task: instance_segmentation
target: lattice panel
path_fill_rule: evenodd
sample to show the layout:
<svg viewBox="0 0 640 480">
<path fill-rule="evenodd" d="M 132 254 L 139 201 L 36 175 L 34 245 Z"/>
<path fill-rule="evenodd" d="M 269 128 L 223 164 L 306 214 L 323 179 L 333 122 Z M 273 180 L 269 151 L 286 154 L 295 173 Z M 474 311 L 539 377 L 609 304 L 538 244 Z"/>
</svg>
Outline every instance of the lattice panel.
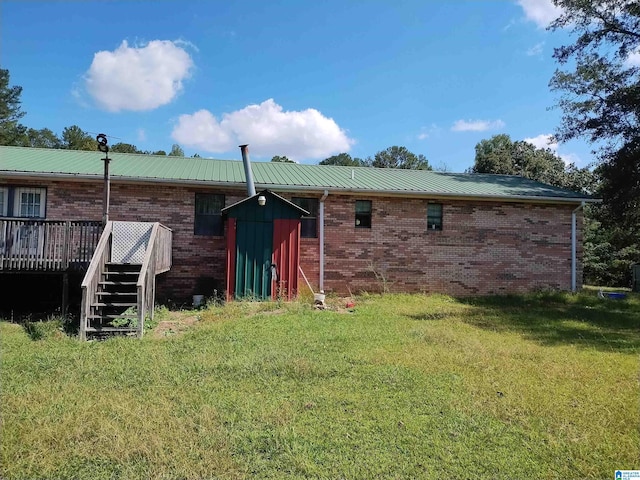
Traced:
<svg viewBox="0 0 640 480">
<path fill-rule="evenodd" d="M 153 224 L 145 222 L 113 222 L 112 250 L 111 261 L 115 263 L 127 263 L 142 264 L 149 241 Z"/>
</svg>

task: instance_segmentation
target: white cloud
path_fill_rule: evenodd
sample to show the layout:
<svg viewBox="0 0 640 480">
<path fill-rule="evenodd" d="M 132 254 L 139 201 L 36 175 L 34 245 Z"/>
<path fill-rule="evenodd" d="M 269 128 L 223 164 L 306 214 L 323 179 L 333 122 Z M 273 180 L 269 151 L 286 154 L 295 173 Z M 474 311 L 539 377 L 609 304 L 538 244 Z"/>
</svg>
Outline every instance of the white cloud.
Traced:
<svg viewBox="0 0 640 480">
<path fill-rule="evenodd" d="M 637 50 L 628 55 L 624 62 L 624 65 L 628 67 L 640 67 L 640 50 Z"/>
<path fill-rule="evenodd" d="M 557 141 L 555 141 L 552 134 L 540 134 L 539 136 L 524 139 L 524 141 L 529 143 L 540 149 L 550 149 L 552 152 L 560 157 L 566 165 L 573 163 L 577 166 L 581 166 L 583 163 L 582 159 L 575 153 L 562 153 L 558 151 L 559 145 Z"/>
<path fill-rule="evenodd" d="M 85 75 L 85 84 L 87 90 L 101 108 L 115 112 L 122 110 L 142 111 L 155 109 L 172 101 L 182 89 L 182 81 L 189 77 L 193 66 L 192 58 L 181 45 L 189 45 L 182 41 L 154 40 L 141 47 L 130 47 L 126 40 L 115 50 L 97 52 L 89 69 Z"/>
<path fill-rule="evenodd" d="M 137 131 L 137 140 L 140 141 L 146 141 L 147 137 L 146 135 L 146 131 L 142 128 L 139 128 Z"/>
<path fill-rule="evenodd" d="M 259 104 L 254 104 L 230 113 L 224 113 L 219 121 L 210 111 L 204 109 L 191 114 L 182 114 L 172 132 L 172 138 L 181 144 L 209 152 L 220 153 L 228 151 L 243 143 L 249 143 L 254 154 L 260 157 L 270 157 L 276 155 L 285 155 L 291 159 L 311 159 L 324 158 L 336 153 L 348 151 L 354 143 L 332 118 L 326 117 L 316 109 L 308 109 L 300 111 L 286 111 L 271 98 Z"/>
<path fill-rule="evenodd" d="M 452 131 L 464 132 L 465 131 L 483 131 L 503 128 L 506 124 L 501 120 L 499 119 L 494 121 L 482 120 L 457 120 L 451 128 Z"/>
<path fill-rule="evenodd" d="M 562 153 L 558 153 L 559 156 L 567 166 L 571 164 L 571 163 L 575 164 L 578 168 L 582 167 L 584 162 L 582 160 L 577 154 L 573 153 L 568 153 L 566 154 Z"/>
<path fill-rule="evenodd" d="M 562 9 L 554 5 L 551 0 L 517 0 L 517 2 L 523 9 L 527 20 L 534 22 L 539 28 L 546 28 L 552 22 L 562 14 Z"/>
<path fill-rule="evenodd" d="M 202 149 L 209 152 L 222 152 L 230 150 L 237 143 L 234 139 L 229 131 L 221 125 L 218 121 L 208 110 L 202 109 L 190 115 L 186 114 L 180 115 L 178 123 L 174 128 L 171 135 L 173 139 L 186 146 Z"/>
<path fill-rule="evenodd" d="M 545 42 L 540 42 L 535 45 L 527 50 L 526 53 L 527 56 L 541 56 L 543 51 L 543 49 Z"/>
<path fill-rule="evenodd" d="M 429 126 L 421 126 L 419 133 L 415 136 L 419 140 L 424 140 L 428 138 L 432 138 L 440 135 L 442 129 L 437 124 L 433 123 Z"/>
<path fill-rule="evenodd" d="M 529 138 L 525 138 L 524 141 L 529 143 L 533 145 L 537 148 L 547 149 L 551 149 L 552 151 L 556 152 L 558 148 L 558 144 L 553 138 L 553 134 L 541 134 L 537 136 Z"/>
</svg>

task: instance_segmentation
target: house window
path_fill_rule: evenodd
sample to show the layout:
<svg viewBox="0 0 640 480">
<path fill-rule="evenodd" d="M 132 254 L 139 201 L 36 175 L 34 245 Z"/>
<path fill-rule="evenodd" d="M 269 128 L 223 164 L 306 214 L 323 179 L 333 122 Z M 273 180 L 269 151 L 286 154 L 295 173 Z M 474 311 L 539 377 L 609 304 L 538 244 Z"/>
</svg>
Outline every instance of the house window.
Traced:
<svg viewBox="0 0 640 480">
<path fill-rule="evenodd" d="M 442 230 L 442 204 L 436 203 L 429 203 L 427 206 L 427 230 Z"/>
<path fill-rule="evenodd" d="M 39 218 L 45 218 L 45 198 L 46 190 L 43 188 L 33 188 L 19 187 L 15 189 L 13 211 L 13 216 L 16 217 Z"/>
<path fill-rule="evenodd" d="M 196 193 L 195 198 L 195 210 L 194 235 L 211 236 L 222 236 L 224 230 L 221 211 L 225 204 L 225 199 L 224 195 L 218 194 L 214 194 Z"/>
<path fill-rule="evenodd" d="M 372 202 L 368 200 L 356 200 L 355 211 L 355 226 L 358 228 L 371 228 L 372 208 Z"/>
<path fill-rule="evenodd" d="M 309 212 L 309 215 L 302 216 L 301 221 L 301 238 L 317 238 L 317 221 L 319 205 L 319 200 L 316 198 L 311 198 L 293 197 L 291 202 Z"/>
<path fill-rule="evenodd" d="M 7 216 L 8 206 L 8 188 L 6 187 L 0 187 L 0 216 Z"/>
</svg>

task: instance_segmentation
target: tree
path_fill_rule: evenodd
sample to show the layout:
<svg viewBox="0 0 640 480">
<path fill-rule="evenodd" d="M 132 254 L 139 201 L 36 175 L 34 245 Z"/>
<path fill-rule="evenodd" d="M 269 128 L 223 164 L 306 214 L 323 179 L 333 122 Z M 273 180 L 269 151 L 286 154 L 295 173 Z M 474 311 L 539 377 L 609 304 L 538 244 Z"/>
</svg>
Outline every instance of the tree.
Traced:
<svg viewBox="0 0 640 480">
<path fill-rule="evenodd" d="M 21 142 L 21 146 L 40 148 L 50 148 L 57 149 L 62 148 L 62 141 L 52 130 L 45 128 L 38 130 L 31 128 L 29 128 L 23 138 L 25 139 Z"/>
<path fill-rule="evenodd" d="M 185 156 L 184 151 L 181 146 L 177 144 L 173 144 L 170 152 L 168 156 L 180 157 L 184 157 Z"/>
<path fill-rule="evenodd" d="M 350 166 L 367 166 L 367 161 L 363 160 L 359 158 L 353 158 L 347 153 L 340 153 L 340 154 L 329 157 L 323 160 L 318 164 L 323 165 L 327 165 Z"/>
<path fill-rule="evenodd" d="M 110 149 L 111 152 L 122 153 L 132 153 L 130 154 L 142 153 L 144 153 L 137 148 L 137 147 L 131 144 L 119 142 L 119 143 L 114 144 Z"/>
<path fill-rule="evenodd" d="M 476 153 L 474 166 L 470 169 L 470 173 L 483 173 L 517 175 L 552 185 L 585 193 L 593 192 L 595 179 L 593 173 L 587 168 L 578 168 L 573 164 L 566 166 L 563 160 L 549 149 L 539 148 L 525 141 L 512 141 L 509 135 L 499 134 L 488 140 L 482 140 L 476 146 Z"/>
<path fill-rule="evenodd" d="M 640 143 L 640 67 L 631 55 L 638 55 L 640 44 L 640 3 L 623 0 L 597 0 L 589 1 L 567 0 L 554 0 L 555 4 L 563 8 L 563 14 L 549 27 L 553 30 L 569 28 L 577 37 L 574 43 L 554 49 L 554 57 L 561 66 L 573 66 L 569 71 L 557 70 L 550 82 L 550 89 L 561 94 L 557 105 L 564 113 L 556 135 L 559 140 L 564 141 L 575 138 L 584 138 L 593 143 L 603 165 L 600 171 L 605 189 L 602 193 L 617 189 L 621 191 L 609 210 L 610 219 L 619 224 L 631 225 L 638 220 L 633 214 L 637 209 L 638 190 L 640 186 L 640 157 L 631 155 Z M 614 197 L 604 197 L 605 205 Z"/>
<path fill-rule="evenodd" d="M 158 151 L 149 152 L 151 151 L 146 151 L 144 152 L 145 154 L 161 156 L 167 156 L 167 155 L 166 151 L 162 150 L 156 150 Z"/>
<path fill-rule="evenodd" d="M 73 150 L 97 150 L 97 141 L 92 136 L 85 132 L 79 127 L 76 124 L 69 127 L 65 127 L 62 133 L 62 148 Z"/>
<path fill-rule="evenodd" d="M 640 136 L 628 142 L 614 154 L 610 160 L 602 163 L 595 172 L 600 175 L 601 181 L 599 192 L 603 199 L 603 203 L 607 208 L 606 219 L 602 219 L 606 226 L 623 225 L 636 240 L 640 248 L 640 221 Z M 620 216 L 616 212 L 624 212 L 624 216 Z"/>
<path fill-rule="evenodd" d="M 393 146 L 384 150 L 377 152 L 371 165 L 371 166 L 381 168 L 415 169 L 420 170 L 432 170 L 432 168 L 424 155 L 416 155 L 408 150 L 406 147 Z"/>
<path fill-rule="evenodd" d="M 550 89 L 560 94 L 557 105 L 564 113 L 556 134 L 559 140 L 564 141 L 575 138 L 584 138 L 593 144 L 601 162 L 594 172 L 600 180 L 597 194 L 603 198 L 603 204 L 589 209 L 585 234 L 585 275 L 588 280 L 613 285 L 628 285 L 631 264 L 640 262 L 640 67 L 633 58 L 640 53 L 640 3 L 626 0 L 554 0 L 555 4 L 563 9 L 563 14 L 549 27 L 553 30 L 569 28 L 577 39 L 571 44 L 555 49 L 554 57 L 562 67 L 572 67 L 568 70 L 557 70 L 550 81 Z"/>
<path fill-rule="evenodd" d="M 494 135 L 490 140 L 482 140 L 475 146 L 475 161 L 474 165 L 471 169 L 471 173 L 513 174 L 517 174 L 514 167 L 513 156 L 513 143 L 509 135 L 505 134 Z"/>
<path fill-rule="evenodd" d="M 295 163 L 287 157 L 285 156 L 273 156 L 271 160 L 271 162 L 288 163 Z"/>
<path fill-rule="evenodd" d="M 27 129 L 24 125 L 20 124 L 19 121 L 25 114 L 21 108 L 21 101 L 20 97 L 22 92 L 22 86 L 9 86 L 10 75 L 8 69 L 0 69 L 0 145 L 18 145 L 23 142 Z"/>
<path fill-rule="evenodd" d="M 616 286 L 629 286 L 631 281 L 631 265 L 640 262 L 640 243 L 638 243 L 638 233 L 630 230 L 621 225 L 611 224 L 608 205 L 604 204 L 586 205 L 584 219 L 584 277 L 586 283 L 595 285 Z"/>
</svg>

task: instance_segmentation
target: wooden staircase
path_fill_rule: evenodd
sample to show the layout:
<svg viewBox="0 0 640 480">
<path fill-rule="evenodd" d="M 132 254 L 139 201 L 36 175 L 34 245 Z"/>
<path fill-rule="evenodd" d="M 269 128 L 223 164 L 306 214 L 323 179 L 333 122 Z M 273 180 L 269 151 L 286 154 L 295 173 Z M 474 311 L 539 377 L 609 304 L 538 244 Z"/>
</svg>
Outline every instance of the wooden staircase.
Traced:
<svg viewBox="0 0 640 480">
<path fill-rule="evenodd" d="M 80 324 L 80 338 L 84 340 L 90 335 L 129 334 L 136 333 L 138 337 L 142 337 L 144 330 L 144 323 L 147 318 L 153 318 L 155 299 L 155 275 L 168 271 L 171 266 L 172 231 L 159 223 L 127 222 L 107 222 L 90 263 L 82 284 L 82 302 Z"/>
<path fill-rule="evenodd" d="M 137 306 L 137 281 L 141 268 L 141 264 L 127 264 L 106 262 L 104 271 L 102 273 L 102 280 L 98 282 L 98 289 L 95 296 L 95 301 L 90 304 L 90 312 L 87 316 L 88 323 L 86 333 L 111 332 L 119 332 L 124 333 L 137 332 L 136 320 L 138 316 L 135 310 Z"/>
</svg>

